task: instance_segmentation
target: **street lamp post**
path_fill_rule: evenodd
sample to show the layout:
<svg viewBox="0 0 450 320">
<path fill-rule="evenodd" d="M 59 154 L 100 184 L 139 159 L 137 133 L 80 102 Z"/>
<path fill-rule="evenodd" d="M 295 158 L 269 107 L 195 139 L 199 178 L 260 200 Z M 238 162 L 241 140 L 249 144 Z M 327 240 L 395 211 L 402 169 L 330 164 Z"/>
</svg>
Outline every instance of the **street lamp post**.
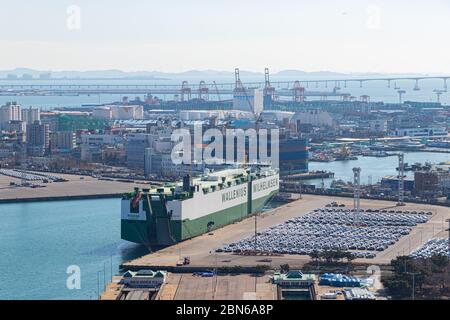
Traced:
<svg viewBox="0 0 450 320">
<path fill-rule="evenodd" d="M 110 271 L 111 279 L 110 279 L 112 283 L 113 275 L 113 268 L 112 253 L 110 256 Z"/>
<path fill-rule="evenodd" d="M 106 262 L 104 262 L 103 265 L 103 273 L 104 287 L 103 289 L 105 292 L 106 288 Z"/>
<path fill-rule="evenodd" d="M 448 247 L 448 255 L 450 259 L 450 219 L 448 219 L 445 221 L 449 223 L 449 228 L 446 230 L 449 232 Z"/>
<path fill-rule="evenodd" d="M 421 273 L 408 272 L 407 274 L 412 276 L 412 300 L 415 300 L 415 276 L 420 274 Z"/>
<path fill-rule="evenodd" d="M 97 271 L 97 297 L 99 301 L 100 299 L 100 294 L 99 289 L 100 291 L 100 283 L 99 276 L 100 278 L 99 273 L 100 275 L 101 271 Z"/>
</svg>

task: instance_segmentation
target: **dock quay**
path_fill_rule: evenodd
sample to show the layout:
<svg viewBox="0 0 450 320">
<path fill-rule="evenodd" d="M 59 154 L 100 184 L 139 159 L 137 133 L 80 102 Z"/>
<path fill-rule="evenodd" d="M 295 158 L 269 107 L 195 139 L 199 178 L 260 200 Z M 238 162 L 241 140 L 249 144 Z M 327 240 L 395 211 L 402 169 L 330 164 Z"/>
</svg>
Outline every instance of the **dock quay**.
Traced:
<svg viewBox="0 0 450 320">
<path fill-rule="evenodd" d="M 100 300 L 208 300 L 319 300 L 328 295 L 328 300 L 331 293 L 335 300 L 345 300 L 343 293 L 345 288 L 320 283 L 318 274 L 306 273 L 300 270 L 291 270 L 283 273 L 271 271 L 259 274 L 235 274 L 219 273 L 206 277 L 193 273 L 175 273 L 167 272 L 158 284 L 153 284 L 142 279 L 137 286 L 127 284 L 123 277 L 117 276 L 106 286 L 105 291 L 99 296 Z M 377 299 L 385 299 L 381 291 L 383 286 L 378 282 L 366 289 L 370 292 L 377 295 Z M 373 275 L 369 276 L 364 273 L 356 275 L 361 279 L 374 279 Z"/>
<path fill-rule="evenodd" d="M 167 269 L 174 270 L 181 257 L 190 257 L 190 264 L 185 268 L 212 268 L 216 267 L 237 268 L 263 266 L 270 269 L 286 264 L 293 268 L 300 269 L 311 260 L 307 255 L 284 254 L 268 257 L 244 255 L 222 252 L 215 252 L 215 250 L 227 244 L 241 240 L 254 234 L 254 216 L 233 224 L 229 225 L 217 230 L 212 233 L 193 238 L 149 254 L 137 259 L 122 264 L 121 268 L 125 270 L 158 269 Z M 404 236 L 397 242 L 381 252 L 377 252 L 375 258 L 369 259 L 357 258 L 354 263 L 388 265 L 393 258 L 403 255 L 408 254 L 432 238 L 440 236 L 446 236 L 446 225 L 444 221 L 450 217 L 450 211 L 445 207 L 423 204 L 406 204 L 401 210 L 433 211 L 433 215 L 426 223 L 416 226 L 409 235 Z M 323 208 L 329 203 L 334 201 L 349 208 L 353 207 L 353 199 L 346 198 L 312 195 L 303 195 L 302 199 L 295 201 L 261 214 L 258 217 L 258 230 L 264 230 L 296 217 L 300 217 L 317 208 Z M 371 200 L 361 200 L 361 208 L 383 209 L 387 208 L 397 210 L 396 203 L 391 201 Z M 178 270 L 183 270 L 183 265 Z"/>
<path fill-rule="evenodd" d="M 324 178 L 324 179 L 328 178 L 332 178 L 334 177 L 334 173 L 333 172 L 323 171 L 311 171 L 311 172 L 295 174 L 291 175 L 284 176 L 283 179 L 288 181 L 297 180 L 302 180 L 317 179 Z"/>
<path fill-rule="evenodd" d="M 126 288 L 120 281 L 120 277 L 114 277 L 113 281 L 107 286 L 100 298 L 102 300 L 277 300 L 279 299 L 276 285 L 272 283 L 268 274 L 255 275 L 245 274 L 221 274 L 214 277 L 201 277 L 188 273 L 168 273 L 164 283 L 159 288 Z"/>
<path fill-rule="evenodd" d="M 32 197 L 14 198 L 4 199 L 0 199 L 0 204 L 16 203 L 33 202 L 59 201 L 76 200 L 104 199 L 119 198 L 122 196 L 122 193 L 113 193 L 109 194 L 104 194 L 82 195 L 75 195 L 59 196 L 51 197 L 53 196 Z"/>
<path fill-rule="evenodd" d="M 89 176 L 84 176 L 58 173 L 54 174 L 63 178 L 66 182 L 50 182 L 46 183 L 39 181 L 32 181 L 26 184 L 18 178 L 0 174 L 0 203 L 34 202 L 41 201 L 81 200 L 89 199 L 112 198 L 118 198 L 124 193 L 128 192 L 136 187 L 142 187 L 142 183 L 113 180 L 102 180 Z"/>
</svg>

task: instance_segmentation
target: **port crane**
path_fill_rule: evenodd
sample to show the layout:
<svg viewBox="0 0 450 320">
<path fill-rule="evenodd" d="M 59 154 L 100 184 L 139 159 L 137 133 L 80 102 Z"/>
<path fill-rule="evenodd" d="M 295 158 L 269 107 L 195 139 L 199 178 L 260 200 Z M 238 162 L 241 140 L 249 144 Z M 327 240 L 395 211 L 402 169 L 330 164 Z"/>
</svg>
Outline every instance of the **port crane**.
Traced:
<svg viewBox="0 0 450 320">
<path fill-rule="evenodd" d="M 265 77 L 264 96 L 266 97 L 268 96 L 272 99 L 274 99 L 275 92 L 275 88 L 273 87 L 272 86 L 270 82 L 269 68 L 265 68 Z"/>
<path fill-rule="evenodd" d="M 252 112 L 255 119 L 255 130 L 257 135 L 259 131 L 259 124 L 262 120 L 261 119 L 261 113 L 257 113 L 254 107 L 254 104 L 252 104 L 249 97 L 248 98 L 247 90 L 242 84 L 240 77 L 239 68 L 235 68 L 235 91 L 243 93 L 247 102 L 250 111 Z M 257 248 L 257 221 L 258 213 L 255 213 L 254 218 L 254 252 L 256 255 L 258 251 Z M 265 69 L 266 79 L 266 87 L 270 87 L 269 72 L 268 68 Z M 248 154 L 246 149 L 245 165 L 247 165 Z M 249 147 L 250 149 L 250 142 Z"/>
<path fill-rule="evenodd" d="M 399 164 L 398 167 L 399 171 L 398 180 L 398 201 L 397 206 L 403 206 L 405 205 L 404 200 L 404 173 L 405 167 L 404 158 L 404 154 L 399 152 L 398 157 Z"/>
<path fill-rule="evenodd" d="M 213 84 L 215 88 L 216 93 L 218 100 L 218 102 L 222 102 L 222 100 L 220 96 L 220 94 L 216 81 L 213 81 Z"/>
</svg>

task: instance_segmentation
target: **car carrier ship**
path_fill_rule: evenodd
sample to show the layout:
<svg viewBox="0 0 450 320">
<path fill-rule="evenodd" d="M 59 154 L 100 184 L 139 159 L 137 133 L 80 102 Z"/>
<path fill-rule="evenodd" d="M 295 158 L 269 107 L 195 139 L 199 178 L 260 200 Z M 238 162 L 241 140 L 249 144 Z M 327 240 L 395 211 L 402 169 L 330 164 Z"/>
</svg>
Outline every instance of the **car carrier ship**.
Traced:
<svg viewBox="0 0 450 320">
<path fill-rule="evenodd" d="M 184 177 L 182 182 L 151 189 L 136 189 L 131 193 L 124 195 L 121 202 L 121 235 L 122 239 L 152 247 L 162 247 L 172 245 L 184 240 L 189 239 L 243 219 L 262 210 L 269 200 L 277 194 L 279 189 L 279 174 L 277 170 L 266 168 L 257 167 L 250 169 L 240 168 L 207 173 L 200 177 L 193 179 L 188 175 Z"/>
</svg>

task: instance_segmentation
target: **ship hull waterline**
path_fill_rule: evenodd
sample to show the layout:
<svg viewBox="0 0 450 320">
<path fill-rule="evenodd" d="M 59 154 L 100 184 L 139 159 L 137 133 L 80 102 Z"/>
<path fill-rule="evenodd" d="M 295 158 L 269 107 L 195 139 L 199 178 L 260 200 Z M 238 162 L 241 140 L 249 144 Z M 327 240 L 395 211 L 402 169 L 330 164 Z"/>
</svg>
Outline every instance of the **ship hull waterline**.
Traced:
<svg viewBox="0 0 450 320">
<path fill-rule="evenodd" d="M 121 237 L 125 240 L 143 245 L 153 250 L 173 245 L 182 241 L 184 241 L 218 229 L 230 224 L 238 222 L 250 217 L 255 214 L 261 212 L 264 206 L 277 194 L 278 190 L 271 192 L 267 195 L 251 201 L 250 209 L 247 202 L 194 219 L 174 220 L 162 217 L 156 223 L 151 220 L 121 220 Z M 161 224 L 166 225 L 170 235 L 161 239 L 156 236 Z"/>
</svg>

